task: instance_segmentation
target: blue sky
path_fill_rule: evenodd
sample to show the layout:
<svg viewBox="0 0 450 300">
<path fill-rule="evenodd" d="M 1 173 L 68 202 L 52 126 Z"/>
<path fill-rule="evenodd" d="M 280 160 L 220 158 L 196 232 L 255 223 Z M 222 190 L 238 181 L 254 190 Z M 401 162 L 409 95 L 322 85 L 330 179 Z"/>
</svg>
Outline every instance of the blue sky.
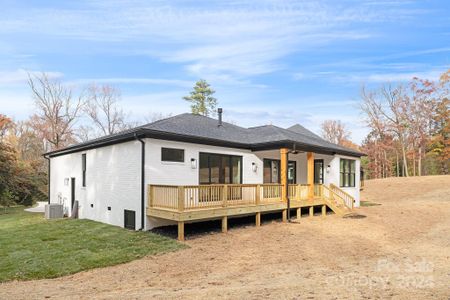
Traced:
<svg viewBox="0 0 450 300">
<path fill-rule="evenodd" d="M 450 1 L 375 1 L 371 0 L 349 1 L 129 1 L 104 0 L 84 1 L 21 1 L 0 0 L 0 111 L 18 120 L 23 119 L 33 112 L 33 103 L 26 82 L 27 72 L 46 72 L 78 89 L 91 82 L 114 84 L 122 90 L 121 104 L 134 120 L 141 120 L 153 113 L 174 114 L 189 111 L 189 104 L 181 99 L 191 88 L 196 80 L 202 78 L 211 83 L 227 120 L 247 127 L 271 123 L 286 127 L 298 122 L 318 133 L 322 121 L 326 119 L 341 119 L 350 130 L 354 141 L 359 143 L 367 133 L 357 107 L 361 85 L 375 87 L 385 82 L 402 83 L 415 76 L 434 79 L 450 67 Z"/>
</svg>

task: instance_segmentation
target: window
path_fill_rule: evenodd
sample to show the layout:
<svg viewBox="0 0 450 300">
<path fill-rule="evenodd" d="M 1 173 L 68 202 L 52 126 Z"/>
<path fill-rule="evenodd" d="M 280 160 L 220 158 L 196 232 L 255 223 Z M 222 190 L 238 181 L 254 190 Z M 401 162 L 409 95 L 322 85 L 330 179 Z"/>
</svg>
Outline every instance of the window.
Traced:
<svg viewBox="0 0 450 300">
<path fill-rule="evenodd" d="M 164 148 L 162 148 L 161 151 L 161 159 L 162 161 L 175 162 L 184 162 L 184 149 Z"/>
<path fill-rule="evenodd" d="M 86 154 L 82 154 L 82 187 L 86 187 Z"/>
<path fill-rule="evenodd" d="M 324 160 L 322 159 L 318 159 L 314 160 L 314 183 L 317 184 L 323 184 L 324 182 Z"/>
<path fill-rule="evenodd" d="M 355 160 L 344 159 L 340 159 L 340 186 L 343 187 L 355 187 Z"/>
<path fill-rule="evenodd" d="M 263 163 L 264 165 L 264 183 L 280 183 L 280 160 L 264 159 Z"/>
<path fill-rule="evenodd" d="M 266 183 L 280 183 L 281 181 L 281 175 L 280 171 L 281 169 L 280 164 L 280 160 L 272 159 L 264 159 L 263 164 L 264 162 L 264 169 L 263 182 Z M 296 182 L 296 162 L 294 161 L 289 161 L 288 164 L 288 178 L 289 184 L 297 183 Z"/>
<path fill-rule="evenodd" d="M 200 153 L 199 180 L 200 184 L 237 184 L 242 183 L 242 157 L 229 155 L 206 153 Z"/>
<path fill-rule="evenodd" d="M 288 184 L 295 184 L 296 182 L 296 161 L 289 161 L 288 164 Z"/>
</svg>

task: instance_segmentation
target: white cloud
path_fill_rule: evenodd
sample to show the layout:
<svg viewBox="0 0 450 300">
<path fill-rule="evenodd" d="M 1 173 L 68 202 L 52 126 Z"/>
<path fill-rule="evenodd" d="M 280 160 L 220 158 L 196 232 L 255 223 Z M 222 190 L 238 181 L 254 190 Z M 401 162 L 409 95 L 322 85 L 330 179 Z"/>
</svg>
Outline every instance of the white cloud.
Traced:
<svg viewBox="0 0 450 300">
<path fill-rule="evenodd" d="M 154 85 L 164 85 L 181 87 L 186 88 L 192 87 L 194 85 L 194 81 L 175 79 L 153 78 L 145 78 L 123 77 L 111 77 L 109 78 L 84 78 L 72 80 L 65 82 L 68 84 L 83 85 L 93 83 L 98 83 L 121 84 L 133 84 Z"/>
<path fill-rule="evenodd" d="M 18 70 L 8 71 L 0 71 L 0 85 L 2 85 L 21 84 L 26 83 L 29 75 L 33 76 L 34 75 L 38 75 L 42 73 L 42 72 L 28 70 L 20 69 L 16 69 Z M 48 72 L 45 72 L 50 79 L 59 78 L 60 78 L 64 75 L 60 72 L 46 71 Z"/>
<path fill-rule="evenodd" d="M 396 6 L 390 9 L 381 11 L 358 3 L 342 5 L 327 1 L 261 1 L 256 4 L 251 1 L 218 2 L 213 8 L 210 3 L 196 4 L 181 2 L 165 2 L 132 1 L 130 4 L 119 1 L 93 1 L 78 9 L 32 8 L 19 11 L 4 10 L 0 15 L 0 34 L 26 33 L 46 37 L 55 37 L 59 39 L 73 39 L 128 44 L 121 49 L 123 55 L 132 54 L 147 54 L 166 62 L 183 64 L 188 72 L 196 76 L 211 76 L 225 73 L 240 78 L 272 72 L 285 67 L 280 62 L 281 57 L 327 44 L 337 40 L 364 39 L 372 35 L 356 25 L 403 19 L 411 13 L 407 10 Z M 63 43 L 55 47 L 65 47 Z"/>
</svg>

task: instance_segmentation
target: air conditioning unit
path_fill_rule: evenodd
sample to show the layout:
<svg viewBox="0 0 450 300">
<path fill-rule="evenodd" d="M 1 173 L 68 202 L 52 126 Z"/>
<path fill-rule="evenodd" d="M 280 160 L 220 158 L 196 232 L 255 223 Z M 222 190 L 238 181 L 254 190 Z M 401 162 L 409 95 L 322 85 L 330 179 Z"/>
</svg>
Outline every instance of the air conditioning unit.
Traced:
<svg viewBox="0 0 450 300">
<path fill-rule="evenodd" d="M 45 218 L 48 219 L 52 219 L 63 218 L 64 213 L 63 212 L 63 206 L 62 204 L 58 204 L 55 203 L 51 204 L 47 204 L 45 207 Z"/>
</svg>

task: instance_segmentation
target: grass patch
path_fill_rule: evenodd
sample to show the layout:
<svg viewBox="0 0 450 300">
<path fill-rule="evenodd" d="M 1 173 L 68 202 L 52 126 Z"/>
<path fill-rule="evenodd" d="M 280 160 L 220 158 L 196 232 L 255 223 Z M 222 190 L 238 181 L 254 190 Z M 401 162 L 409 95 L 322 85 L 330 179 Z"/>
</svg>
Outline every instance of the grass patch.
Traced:
<svg viewBox="0 0 450 300">
<path fill-rule="evenodd" d="M 360 206 L 365 207 L 373 206 L 377 206 L 381 205 L 381 204 L 373 202 L 367 201 L 360 201 Z"/>
<path fill-rule="evenodd" d="M 146 256 L 173 251 L 186 247 L 174 240 L 149 232 L 137 232 L 93 221 L 68 219 L 56 220 L 45 220 L 43 214 L 24 212 L 22 207 L 8 208 L 6 214 L 2 208 L 0 214 L 0 282 L 12 280 L 25 280 L 47 278 L 52 278 L 94 268 L 115 265 Z"/>
</svg>

